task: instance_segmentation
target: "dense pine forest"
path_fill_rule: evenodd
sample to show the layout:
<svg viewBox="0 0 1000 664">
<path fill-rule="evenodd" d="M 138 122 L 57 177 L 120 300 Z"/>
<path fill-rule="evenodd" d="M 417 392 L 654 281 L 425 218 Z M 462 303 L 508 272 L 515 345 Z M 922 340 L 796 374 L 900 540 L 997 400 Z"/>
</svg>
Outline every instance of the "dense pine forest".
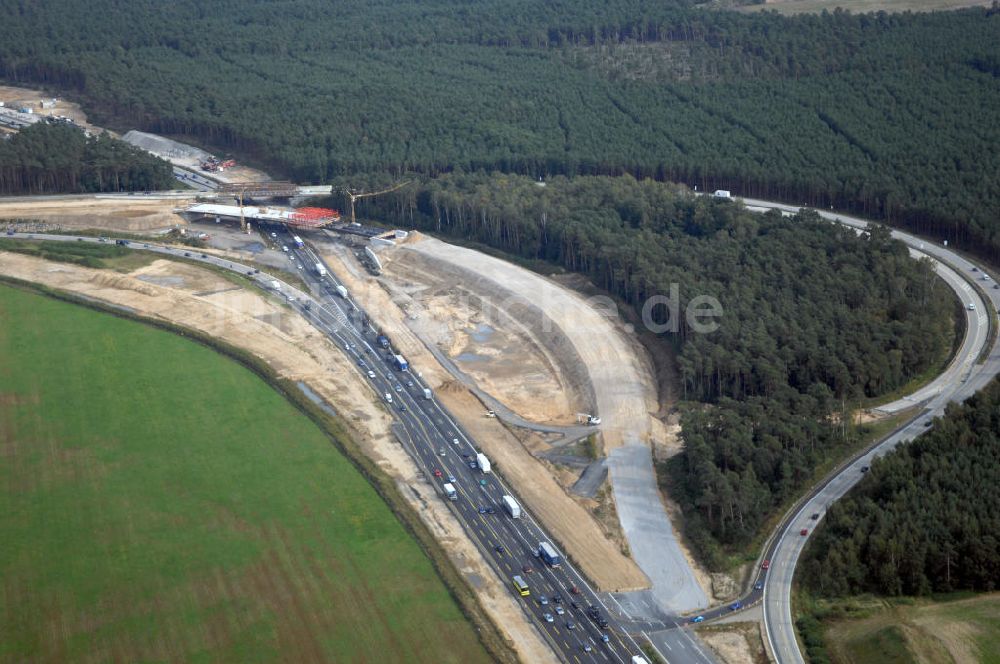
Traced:
<svg viewBox="0 0 1000 664">
<path fill-rule="evenodd" d="M 995 121 L 1000 102 L 1000 13 L 976 8 L 952 13 L 850 15 L 842 12 L 787 18 L 768 13 L 740 14 L 697 7 L 691 2 L 572 0 L 550 4 L 517 0 L 287 0 L 153 1 L 69 0 L 55 4 L 0 0 L 0 76 L 11 82 L 51 86 L 83 101 L 98 120 L 112 126 L 188 136 L 208 147 L 241 154 L 298 180 L 317 181 L 360 172 L 495 170 L 537 175 L 627 173 L 817 206 L 856 210 L 1000 258 L 1000 122 Z"/>
<path fill-rule="evenodd" d="M 5 140 L 0 140 L 0 194 L 81 193 L 168 189 L 175 186 L 170 164 L 124 142 L 104 135 L 87 137 L 79 128 L 62 124 L 49 124 L 41 122 L 24 129 Z"/>
<path fill-rule="evenodd" d="M 802 579 L 813 592 L 830 597 L 867 592 L 893 596 L 952 592 L 957 590 L 994 591 L 1000 582 L 1000 457 L 1000 382 L 995 382 L 962 405 L 954 405 L 923 436 L 872 464 L 870 473 L 845 498 L 832 505 L 804 555 Z"/>
<path fill-rule="evenodd" d="M 815 466 L 853 442 L 853 429 L 839 425 L 844 406 L 855 407 L 858 399 L 887 393 L 941 360 L 952 341 L 955 300 L 927 264 L 910 260 L 907 249 L 879 225 L 862 235 L 805 212 L 789 220 L 774 212 L 759 216 L 731 202 L 691 196 L 682 187 L 624 176 L 554 177 L 541 185 L 526 176 L 450 174 L 417 182 L 366 205 L 365 213 L 391 222 L 484 243 L 523 258 L 546 261 L 588 275 L 594 283 L 638 309 L 652 295 L 668 295 L 676 283 L 682 313 L 691 299 L 704 294 L 717 298 L 724 311 L 718 331 L 698 334 L 684 322 L 671 337 L 676 347 L 682 397 L 691 403 L 681 421 L 685 449 L 670 468 L 691 537 L 705 560 L 716 566 L 724 548 L 745 545 L 780 502 L 802 488 Z M 656 322 L 667 323 L 665 311 L 656 309 Z"/>
</svg>

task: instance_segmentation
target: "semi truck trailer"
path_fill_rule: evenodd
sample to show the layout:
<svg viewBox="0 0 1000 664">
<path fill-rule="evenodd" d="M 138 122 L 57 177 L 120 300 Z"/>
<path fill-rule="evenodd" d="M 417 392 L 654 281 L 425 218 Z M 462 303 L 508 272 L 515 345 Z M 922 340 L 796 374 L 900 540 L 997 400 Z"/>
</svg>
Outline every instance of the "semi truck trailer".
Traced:
<svg viewBox="0 0 1000 664">
<path fill-rule="evenodd" d="M 519 505 L 513 497 L 508 495 L 503 495 L 502 501 L 507 512 L 514 519 L 519 519 L 521 516 L 521 509 Z"/>
</svg>

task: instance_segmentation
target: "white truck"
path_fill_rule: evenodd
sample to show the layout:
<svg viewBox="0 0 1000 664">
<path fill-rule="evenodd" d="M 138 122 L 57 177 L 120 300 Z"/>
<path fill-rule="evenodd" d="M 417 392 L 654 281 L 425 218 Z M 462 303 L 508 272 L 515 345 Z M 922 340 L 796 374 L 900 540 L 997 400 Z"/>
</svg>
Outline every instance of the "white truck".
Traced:
<svg viewBox="0 0 1000 664">
<path fill-rule="evenodd" d="M 429 388 L 424 388 L 423 390 L 424 398 L 428 400 L 432 399 L 432 390 Z"/>
<path fill-rule="evenodd" d="M 503 495 L 502 501 L 507 512 L 514 519 L 519 519 L 522 513 L 519 505 L 513 497 L 508 495 Z"/>
<path fill-rule="evenodd" d="M 277 280 L 272 280 L 270 283 L 272 289 L 276 291 L 280 291 L 280 284 Z"/>
<path fill-rule="evenodd" d="M 327 275 L 327 270 L 322 263 L 315 263 L 315 269 L 319 276 L 324 277 Z"/>
<path fill-rule="evenodd" d="M 484 453 L 477 453 L 476 458 L 479 467 L 485 475 L 491 472 L 491 465 L 489 460 Z"/>
<path fill-rule="evenodd" d="M 346 288 L 342 285 L 337 284 L 336 289 L 338 293 L 342 298 L 347 299 L 348 295 L 348 292 Z"/>
<path fill-rule="evenodd" d="M 449 500 L 456 501 L 457 499 L 457 493 L 454 487 L 451 483 L 445 483 L 443 486 L 446 495 Z"/>
</svg>

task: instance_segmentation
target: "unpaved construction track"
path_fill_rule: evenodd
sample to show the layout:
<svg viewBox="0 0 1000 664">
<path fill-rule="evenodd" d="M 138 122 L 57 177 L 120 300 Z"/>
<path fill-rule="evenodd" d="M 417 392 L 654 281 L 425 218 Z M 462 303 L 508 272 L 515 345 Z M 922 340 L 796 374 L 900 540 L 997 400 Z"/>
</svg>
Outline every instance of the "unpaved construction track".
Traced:
<svg viewBox="0 0 1000 664">
<path fill-rule="evenodd" d="M 602 418 L 601 430 L 619 519 L 632 555 L 652 583 L 652 595 L 663 609 L 677 613 L 708 605 L 708 597 L 691 560 L 674 533 L 657 485 L 650 447 L 653 438 L 666 438 L 666 428 L 653 416 L 659 409 L 654 380 L 629 340 L 623 336 L 613 303 L 605 299 L 591 301 L 541 276 L 498 259 L 429 238 L 418 237 L 383 253 L 388 272 L 399 279 L 405 275 L 418 281 L 428 273 L 473 295 L 479 308 L 499 310 L 516 319 L 534 345 L 548 349 L 557 368 L 589 407 Z"/>
<path fill-rule="evenodd" d="M 586 509 L 565 493 L 549 471 L 496 419 L 486 417 L 484 407 L 473 394 L 442 367 L 409 325 L 420 320 L 411 318 L 377 281 L 364 273 L 342 247 L 326 246 L 328 264 L 378 326 L 392 338 L 394 346 L 405 355 L 415 371 L 434 388 L 436 398 L 450 410 L 509 482 L 563 549 L 600 590 L 624 590 L 648 587 L 648 579 L 631 559 L 624 556 L 614 542 L 606 538 L 602 529 Z"/>
</svg>

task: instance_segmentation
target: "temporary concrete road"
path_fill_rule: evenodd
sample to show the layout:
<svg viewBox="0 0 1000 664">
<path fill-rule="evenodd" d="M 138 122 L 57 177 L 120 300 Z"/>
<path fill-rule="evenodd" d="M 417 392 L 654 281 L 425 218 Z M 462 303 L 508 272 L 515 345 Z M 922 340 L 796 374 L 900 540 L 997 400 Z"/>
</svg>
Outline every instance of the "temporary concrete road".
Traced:
<svg viewBox="0 0 1000 664">
<path fill-rule="evenodd" d="M 966 335 L 959 351 L 945 372 L 913 395 L 882 407 L 891 413 L 923 402 L 923 412 L 875 446 L 846 464 L 808 498 L 781 527 L 770 552 L 770 566 L 764 586 L 764 616 L 770 651 L 780 664 L 802 664 L 804 660 L 798 644 L 791 611 L 791 590 L 796 565 L 816 522 L 811 515 L 823 515 L 832 503 L 848 492 L 863 476 L 862 469 L 870 465 L 872 460 L 915 438 L 926 430 L 932 418 L 941 414 L 948 403 L 964 400 L 983 387 L 1000 372 L 1000 345 L 994 343 L 984 363 L 977 364 L 988 340 L 989 319 L 1000 306 L 1000 290 L 993 287 L 993 281 L 982 268 L 943 246 L 897 231 L 892 231 L 892 236 L 904 242 L 914 251 L 938 260 L 938 273 L 955 292 L 966 307 Z M 864 220 L 834 213 L 818 211 L 823 218 L 862 229 L 869 223 Z M 800 208 L 766 201 L 744 199 L 748 206 L 779 209 L 784 212 L 796 213 Z M 983 293 L 973 287 L 974 282 L 984 285 Z"/>
</svg>

